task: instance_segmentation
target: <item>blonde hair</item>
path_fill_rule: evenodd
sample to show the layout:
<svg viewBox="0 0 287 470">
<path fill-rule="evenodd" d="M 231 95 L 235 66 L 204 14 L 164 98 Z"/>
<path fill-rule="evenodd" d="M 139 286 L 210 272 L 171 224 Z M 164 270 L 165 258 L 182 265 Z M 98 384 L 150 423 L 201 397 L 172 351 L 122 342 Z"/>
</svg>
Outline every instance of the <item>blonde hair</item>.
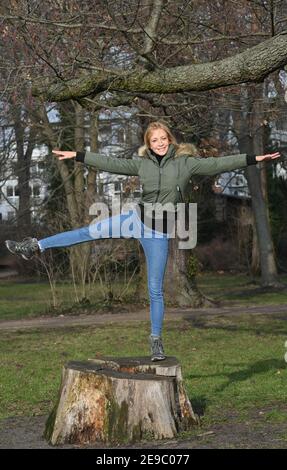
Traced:
<svg viewBox="0 0 287 470">
<path fill-rule="evenodd" d="M 151 135 L 154 130 L 156 130 L 160 129 L 166 132 L 168 136 L 169 142 L 170 143 L 174 144 L 176 146 L 178 145 L 175 137 L 171 132 L 169 128 L 163 123 L 159 121 L 154 121 L 149 124 L 145 132 L 144 137 L 144 142 L 147 148 L 151 147 L 150 146 L 150 141 Z"/>
<path fill-rule="evenodd" d="M 144 141 L 145 145 L 141 146 L 138 150 L 138 154 L 140 157 L 147 158 L 147 151 L 150 147 L 150 141 L 151 135 L 154 130 L 161 129 L 165 131 L 168 135 L 169 143 L 173 144 L 176 150 L 175 157 L 178 157 L 182 155 L 189 156 L 199 156 L 199 153 L 197 149 L 194 144 L 186 143 L 178 144 L 176 139 L 170 130 L 165 124 L 160 121 L 156 121 L 150 123 L 147 128 L 144 135 Z"/>
</svg>

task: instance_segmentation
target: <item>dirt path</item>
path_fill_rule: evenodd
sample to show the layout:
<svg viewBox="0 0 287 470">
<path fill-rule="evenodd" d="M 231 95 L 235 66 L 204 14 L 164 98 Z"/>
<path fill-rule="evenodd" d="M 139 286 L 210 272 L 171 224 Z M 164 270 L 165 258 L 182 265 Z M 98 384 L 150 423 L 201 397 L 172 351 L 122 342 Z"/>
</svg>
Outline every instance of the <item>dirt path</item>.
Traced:
<svg viewBox="0 0 287 470">
<path fill-rule="evenodd" d="M 4 320 L 0 321 L 0 331 L 9 330 L 20 330 L 34 328 L 55 328 L 77 326 L 102 325 L 125 321 L 129 322 L 140 321 L 149 321 L 149 308 L 130 312 L 106 313 L 71 315 L 63 315 L 48 317 L 48 316 L 29 319 L 15 320 Z M 282 304 L 278 305 L 258 306 L 228 306 L 202 309 L 178 308 L 167 308 L 165 314 L 165 319 L 169 321 L 173 320 L 178 321 L 183 319 L 187 320 L 205 315 L 230 315 L 251 314 L 255 315 L 266 314 L 287 314 L 287 304 Z"/>
<path fill-rule="evenodd" d="M 261 415 L 259 416 L 250 416 L 246 422 L 238 422 L 236 416 L 229 416 L 226 422 L 206 428 L 198 428 L 192 437 L 177 439 L 158 441 L 144 441 L 139 444 L 133 444 L 120 446 L 116 446 L 117 449 L 230 449 L 287 449 L 286 435 L 287 429 L 287 423 L 275 424 L 265 422 Z M 47 416 L 37 416 L 33 417 L 20 417 L 10 418 L 0 421 L 0 449 L 54 449 L 43 437 Z M 57 446 L 57 448 L 74 449 L 78 448 L 107 449 L 115 449 L 115 447 L 98 443 L 91 446 L 84 446 L 68 444 L 61 446 Z"/>
</svg>

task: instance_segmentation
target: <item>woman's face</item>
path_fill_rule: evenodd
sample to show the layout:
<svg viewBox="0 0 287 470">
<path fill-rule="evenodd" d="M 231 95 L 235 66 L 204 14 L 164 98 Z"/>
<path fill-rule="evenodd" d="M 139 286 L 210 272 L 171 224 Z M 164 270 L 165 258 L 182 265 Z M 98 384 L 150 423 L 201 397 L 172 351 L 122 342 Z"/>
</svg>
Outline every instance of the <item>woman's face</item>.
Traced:
<svg viewBox="0 0 287 470">
<path fill-rule="evenodd" d="M 169 145 L 169 139 L 167 133 L 162 129 L 156 129 L 152 131 L 150 138 L 150 149 L 154 151 L 156 153 L 161 156 L 163 156 L 167 153 Z"/>
</svg>

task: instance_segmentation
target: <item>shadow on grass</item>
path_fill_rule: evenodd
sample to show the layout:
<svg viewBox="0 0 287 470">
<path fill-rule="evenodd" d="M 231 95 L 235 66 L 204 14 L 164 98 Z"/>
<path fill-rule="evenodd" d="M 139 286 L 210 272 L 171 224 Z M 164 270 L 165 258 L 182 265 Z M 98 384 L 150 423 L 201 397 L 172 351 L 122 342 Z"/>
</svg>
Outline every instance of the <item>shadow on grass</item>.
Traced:
<svg viewBox="0 0 287 470">
<path fill-rule="evenodd" d="M 287 335 L 287 327 L 285 323 L 287 319 L 287 313 L 272 314 L 272 318 L 270 318 L 266 315 L 263 314 L 253 315 L 244 314 L 244 310 L 243 313 L 238 315 L 238 317 L 232 315 L 232 324 L 230 324 L 231 320 L 231 316 L 221 316 L 220 314 L 212 315 L 208 315 L 197 317 L 186 317 L 185 321 L 189 322 L 193 328 L 204 329 L 210 329 L 228 331 L 235 331 L 253 333 L 257 335 L 265 334 L 280 335 Z M 266 322 L 265 324 L 259 322 L 263 315 Z M 281 322 L 283 323 L 276 323 L 275 320 Z M 242 316 L 246 316 L 245 317 L 242 322 Z"/>
<path fill-rule="evenodd" d="M 221 372 L 217 374 L 200 375 L 196 375 L 192 374 L 187 377 L 189 379 L 208 377 L 215 377 L 222 376 L 227 379 L 226 383 L 214 389 L 217 392 L 221 392 L 234 383 L 241 382 L 249 379 L 253 377 L 257 374 L 265 373 L 271 370 L 278 370 L 283 369 L 284 371 L 286 367 L 286 363 L 284 360 L 272 359 L 265 360 L 259 361 L 249 366 L 244 369 L 234 372 L 228 373 Z M 230 364 L 226 363 L 224 364 L 233 366 L 240 365 L 235 363 Z"/>
<path fill-rule="evenodd" d="M 199 418 L 203 416 L 207 407 L 208 403 L 208 399 L 206 397 L 202 396 L 198 395 L 200 396 L 193 396 L 190 399 L 192 406 L 193 410 L 195 413 L 195 414 L 199 416 Z"/>
<path fill-rule="evenodd" d="M 249 287 L 251 283 L 249 285 L 247 284 L 245 289 L 232 291 L 226 294 L 231 297 L 233 296 L 237 296 L 241 298 L 244 297 L 253 297 L 268 294 L 277 294 L 283 292 L 283 293 L 287 293 L 287 284 L 283 284 L 279 286 L 275 287 L 270 286 L 259 286 L 251 288 Z"/>
</svg>

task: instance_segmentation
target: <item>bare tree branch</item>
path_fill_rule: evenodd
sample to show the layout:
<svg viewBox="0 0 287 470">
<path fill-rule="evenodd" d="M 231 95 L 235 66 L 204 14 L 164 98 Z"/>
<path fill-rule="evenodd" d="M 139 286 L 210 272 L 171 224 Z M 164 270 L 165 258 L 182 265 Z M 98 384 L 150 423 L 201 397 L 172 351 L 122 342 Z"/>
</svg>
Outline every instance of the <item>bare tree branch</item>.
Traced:
<svg viewBox="0 0 287 470">
<path fill-rule="evenodd" d="M 163 0 L 154 0 L 150 15 L 150 18 L 148 23 L 145 29 L 146 36 L 145 37 L 145 42 L 143 54 L 145 56 L 149 55 L 152 51 L 157 40 L 157 30 L 161 14 L 163 7 Z"/>
<path fill-rule="evenodd" d="M 103 70 L 93 74 L 66 81 L 48 82 L 40 79 L 34 86 L 32 91 L 34 96 L 42 96 L 49 101 L 61 101 L 86 97 L 105 91 L 122 91 L 150 93 L 173 93 L 187 91 L 202 91 L 242 83 L 262 81 L 266 76 L 275 70 L 279 69 L 287 64 L 287 33 L 284 32 L 242 52 L 230 57 L 213 62 L 166 68 L 151 72 L 136 71 L 124 72 Z"/>
</svg>

